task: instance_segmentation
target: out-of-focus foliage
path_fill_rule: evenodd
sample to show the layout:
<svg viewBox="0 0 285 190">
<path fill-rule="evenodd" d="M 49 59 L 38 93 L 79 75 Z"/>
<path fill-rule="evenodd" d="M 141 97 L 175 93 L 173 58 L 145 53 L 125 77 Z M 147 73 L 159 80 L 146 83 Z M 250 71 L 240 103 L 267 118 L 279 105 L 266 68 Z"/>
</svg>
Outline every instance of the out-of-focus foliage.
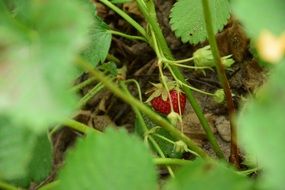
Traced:
<svg viewBox="0 0 285 190">
<path fill-rule="evenodd" d="M 0 45 L 1 49 L 0 60 L 0 114 L 4 112 L 20 124 L 25 124 L 33 130 L 40 132 L 46 129 L 49 125 L 61 120 L 72 112 L 76 105 L 76 99 L 75 94 L 68 90 L 71 86 L 72 82 L 77 74 L 76 69 L 73 64 L 77 55 L 81 49 L 86 44 L 88 28 L 91 21 L 91 16 L 83 5 L 76 0 L 68 1 L 53 0 L 45 1 L 41 0 L 37 1 L 10 1 L 16 8 L 7 9 L 2 0 L 0 4 Z"/>
<path fill-rule="evenodd" d="M 70 152 L 66 159 L 65 165 L 59 175 L 60 184 L 59 184 L 58 189 L 68 189 L 72 190 L 85 189 L 95 189 L 106 190 L 111 189 L 124 190 L 129 189 L 146 190 L 156 190 L 156 174 L 154 166 L 151 156 L 146 147 L 137 137 L 128 135 L 126 131 L 107 130 L 103 135 L 90 134 L 84 139 L 79 141 L 76 146 L 76 149 Z"/>
</svg>

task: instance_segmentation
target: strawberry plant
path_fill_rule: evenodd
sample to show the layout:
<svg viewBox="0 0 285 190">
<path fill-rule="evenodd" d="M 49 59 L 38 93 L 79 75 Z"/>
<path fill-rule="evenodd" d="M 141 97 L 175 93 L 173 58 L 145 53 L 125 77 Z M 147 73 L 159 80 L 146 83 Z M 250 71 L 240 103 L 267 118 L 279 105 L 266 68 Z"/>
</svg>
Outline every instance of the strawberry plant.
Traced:
<svg viewBox="0 0 285 190">
<path fill-rule="evenodd" d="M 285 73 L 284 55 L 285 51 L 284 15 L 285 3 L 281 0 L 251 0 L 180 0 L 174 1 L 134 0 L 71 0 L 67 1 L 53 0 L 0 0 L 0 189 L 12 190 L 21 189 L 38 189 L 42 190 L 59 189 L 103 189 L 139 189 L 144 190 L 165 189 L 169 190 L 192 189 L 261 189 L 284 190 L 284 119 L 285 88 L 283 80 Z"/>
</svg>

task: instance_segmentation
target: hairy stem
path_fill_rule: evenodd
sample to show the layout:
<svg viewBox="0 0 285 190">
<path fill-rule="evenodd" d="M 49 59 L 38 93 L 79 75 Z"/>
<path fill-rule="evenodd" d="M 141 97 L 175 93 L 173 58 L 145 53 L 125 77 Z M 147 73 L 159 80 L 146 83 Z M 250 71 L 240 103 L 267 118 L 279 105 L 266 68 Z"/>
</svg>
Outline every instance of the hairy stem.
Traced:
<svg viewBox="0 0 285 190">
<path fill-rule="evenodd" d="M 90 132 L 94 132 L 98 134 L 102 133 L 101 132 L 84 124 L 79 122 L 75 120 L 69 119 L 68 119 L 64 121 L 63 124 L 64 125 L 72 129 L 76 129 L 75 130 L 80 132 L 84 134 L 86 134 Z"/>
<path fill-rule="evenodd" d="M 71 88 L 72 91 L 77 91 L 83 88 L 92 83 L 95 79 L 94 77 L 91 77 L 86 80 L 76 85 Z"/>
<path fill-rule="evenodd" d="M 79 100 L 78 106 L 81 107 L 83 106 L 92 98 L 99 92 L 104 88 L 104 87 L 105 86 L 100 83 L 99 83 L 94 87 L 84 96 Z"/>
<path fill-rule="evenodd" d="M 127 34 L 117 31 L 112 30 L 108 30 L 111 34 L 123 37 L 127 39 L 134 40 L 138 40 L 145 41 L 146 43 L 146 39 L 144 37 L 140 36 L 136 36 Z"/>
<path fill-rule="evenodd" d="M 233 163 L 238 169 L 240 166 L 238 152 L 237 143 L 237 139 L 236 130 L 235 126 L 233 122 L 233 118 L 235 111 L 235 107 L 233 102 L 231 90 L 226 76 L 224 67 L 222 63 L 221 57 L 220 57 L 213 28 L 212 21 L 212 17 L 209 5 L 209 1 L 207 0 L 203 0 L 202 3 L 203 3 L 203 7 L 204 15 L 208 37 L 211 48 L 212 53 L 216 64 L 216 68 L 218 75 L 219 80 L 224 90 L 225 95 L 227 103 L 230 118 L 231 130 L 231 149 L 230 162 Z"/>
<path fill-rule="evenodd" d="M 101 2 L 105 5 L 111 9 L 123 18 L 130 24 L 143 36 L 147 39 L 147 34 L 144 28 L 139 24 L 132 18 L 122 10 L 113 4 L 108 0 L 100 0 L 100 2 Z"/>
</svg>

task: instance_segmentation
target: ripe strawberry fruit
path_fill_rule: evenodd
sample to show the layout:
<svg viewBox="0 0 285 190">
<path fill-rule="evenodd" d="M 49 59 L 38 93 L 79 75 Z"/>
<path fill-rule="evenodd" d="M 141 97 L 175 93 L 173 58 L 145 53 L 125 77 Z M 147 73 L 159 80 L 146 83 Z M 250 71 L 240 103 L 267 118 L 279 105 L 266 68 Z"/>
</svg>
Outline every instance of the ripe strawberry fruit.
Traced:
<svg viewBox="0 0 285 190">
<path fill-rule="evenodd" d="M 173 107 L 173 111 L 179 114 L 179 107 L 180 105 L 181 113 L 182 114 L 183 114 L 185 109 L 186 99 L 186 98 L 185 94 L 176 90 L 172 90 L 169 92 L 171 98 Z M 169 98 L 168 96 L 166 100 L 163 99 L 161 95 L 152 99 L 150 102 L 152 106 L 156 111 L 161 113 L 167 115 L 171 112 L 171 107 Z"/>
</svg>

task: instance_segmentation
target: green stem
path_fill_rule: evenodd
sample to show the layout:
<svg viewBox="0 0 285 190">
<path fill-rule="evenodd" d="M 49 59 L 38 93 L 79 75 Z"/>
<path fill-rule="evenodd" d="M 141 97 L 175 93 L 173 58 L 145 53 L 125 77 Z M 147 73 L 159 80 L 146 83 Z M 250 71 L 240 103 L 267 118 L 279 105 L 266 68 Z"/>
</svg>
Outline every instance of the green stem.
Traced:
<svg viewBox="0 0 285 190">
<path fill-rule="evenodd" d="M 172 65 L 184 68 L 195 69 L 204 69 L 202 70 L 207 69 L 211 69 L 211 67 L 207 67 L 205 66 L 206 67 L 201 66 L 203 67 L 195 66 L 191 66 L 177 63 L 173 62 L 169 63 L 171 62 L 168 62 L 169 65 Z M 167 63 L 166 61 L 165 63 Z"/>
<path fill-rule="evenodd" d="M 211 48 L 212 53 L 214 58 L 219 80 L 223 87 L 227 103 L 231 124 L 231 149 L 230 162 L 234 164 L 235 166 L 239 168 L 240 166 L 239 158 L 238 154 L 237 141 L 236 129 L 234 124 L 233 121 L 233 117 L 235 113 L 235 107 L 233 102 L 232 95 L 229 83 L 226 76 L 224 67 L 222 63 L 221 57 L 220 57 L 213 28 L 211 10 L 210 12 L 209 2 L 208 0 L 204 0 L 202 1 L 203 5 L 203 9 L 206 26 L 209 41 Z"/>
<path fill-rule="evenodd" d="M 148 134 L 149 132 L 149 130 L 142 116 L 142 115 L 138 109 L 134 106 L 132 106 L 133 109 L 140 124 L 140 125 L 142 128 L 144 134 Z M 165 156 L 159 145 L 157 143 L 151 136 L 148 136 L 148 137 L 151 142 L 153 146 L 156 150 L 159 155 L 163 158 L 165 158 Z M 173 177 L 174 177 L 174 173 L 171 167 L 169 166 L 167 166 L 167 168 L 169 172 L 169 174 Z M 128 90 L 126 86 L 123 83 L 122 86 L 129 95 L 131 95 Z"/>
<path fill-rule="evenodd" d="M 199 119 L 202 126 L 207 135 L 208 139 L 212 146 L 217 156 L 224 159 L 224 155 L 218 144 L 216 139 L 206 119 L 200 106 L 193 95 L 191 89 L 185 86 L 182 86 L 182 89 L 186 95 L 196 114 Z M 168 60 L 174 60 L 174 58 L 169 48 L 161 30 L 158 23 L 156 19 L 155 10 L 155 9 L 151 8 L 153 9 L 148 10 L 143 0 L 137 0 L 137 3 L 142 12 L 144 16 L 147 20 L 151 27 L 151 28 L 155 34 L 156 37 L 162 51 L 165 55 Z M 169 65 L 172 70 L 174 75 L 183 83 L 188 84 L 179 68 L 173 65 Z M 153 0 L 149 0 L 150 3 Z"/>
<path fill-rule="evenodd" d="M 94 87 L 83 97 L 79 100 L 78 106 L 81 107 L 83 106 L 93 97 L 104 88 L 104 84 L 103 86 L 102 83 L 99 83 Z"/>
<path fill-rule="evenodd" d="M 119 62 L 120 64 L 120 60 L 118 58 L 111 54 L 108 54 L 106 59 L 109 61 L 111 61 L 118 64 Z"/>
<path fill-rule="evenodd" d="M 166 158 L 163 152 L 160 148 L 157 142 L 150 136 L 148 137 L 150 141 L 154 147 L 155 148 L 162 159 L 166 159 Z M 171 176 L 171 177 L 175 177 L 174 173 L 170 166 L 169 166 L 166 164 L 165 164 Z"/>
<path fill-rule="evenodd" d="M 112 30 L 108 30 L 111 34 L 120 36 L 131 40 L 141 40 L 146 42 L 146 39 L 144 37 L 140 36 L 129 35 L 121 32 Z"/>
<path fill-rule="evenodd" d="M 81 59 L 78 59 L 77 62 L 82 68 L 88 71 L 92 74 L 100 81 L 104 84 L 104 86 L 114 93 L 117 96 L 126 102 L 130 105 L 134 106 L 138 109 L 145 114 L 158 125 L 162 127 L 169 132 L 172 136 L 185 142 L 188 146 L 191 149 L 201 156 L 201 157 L 206 158 L 208 157 L 207 153 L 205 152 L 190 139 L 185 135 L 175 128 L 165 119 L 150 109 L 149 107 L 142 103 L 132 96 L 128 96 L 123 92 L 115 85 L 112 82 L 109 78 L 105 76 L 99 71 L 95 70 L 93 66 L 87 62 Z"/>
<path fill-rule="evenodd" d="M 21 188 L 16 187 L 3 181 L 0 181 L 0 189 L 7 190 L 20 190 Z"/>
<path fill-rule="evenodd" d="M 163 62 L 170 63 L 178 63 L 176 64 L 182 63 L 189 62 L 195 59 L 193 58 L 195 57 L 190 57 L 190 58 L 179 60 L 172 60 L 164 59 Z"/>
<path fill-rule="evenodd" d="M 72 129 L 76 129 L 75 130 L 80 132 L 84 134 L 88 134 L 90 132 L 94 132 L 98 134 L 101 134 L 101 132 L 84 124 L 75 120 L 70 119 L 66 119 L 68 120 L 65 120 L 62 124 Z"/>
<path fill-rule="evenodd" d="M 129 79 L 125 81 L 125 83 L 132 82 L 136 85 L 138 91 L 139 97 L 139 99 L 142 103 L 143 99 L 142 101 L 142 95 L 140 86 L 138 82 L 139 81 L 137 81 L 134 79 Z"/>
<path fill-rule="evenodd" d="M 159 134 L 155 134 L 157 133 L 153 134 L 155 136 L 169 143 L 174 144 L 175 144 L 175 142 Z"/>
<path fill-rule="evenodd" d="M 179 159 L 167 158 L 155 158 L 153 159 L 155 164 L 158 165 L 184 165 L 189 164 L 192 162 L 188 160 Z"/>
<path fill-rule="evenodd" d="M 132 18 L 127 14 L 119 8 L 113 4 L 108 0 L 100 0 L 100 2 L 101 2 L 111 9 L 123 18 L 131 25 L 143 36 L 147 39 L 147 34 L 144 28 L 139 24 Z"/>
<path fill-rule="evenodd" d="M 91 77 L 86 80 L 76 85 L 71 88 L 72 91 L 77 91 L 85 87 L 91 83 L 95 80 L 95 77 Z"/>
<path fill-rule="evenodd" d="M 245 175 L 249 175 L 249 174 L 257 172 L 257 171 L 261 169 L 259 168 L 254 168 L 250 169 L 242 171 L 238 171 L 239 174 Z"/>
</svg>

